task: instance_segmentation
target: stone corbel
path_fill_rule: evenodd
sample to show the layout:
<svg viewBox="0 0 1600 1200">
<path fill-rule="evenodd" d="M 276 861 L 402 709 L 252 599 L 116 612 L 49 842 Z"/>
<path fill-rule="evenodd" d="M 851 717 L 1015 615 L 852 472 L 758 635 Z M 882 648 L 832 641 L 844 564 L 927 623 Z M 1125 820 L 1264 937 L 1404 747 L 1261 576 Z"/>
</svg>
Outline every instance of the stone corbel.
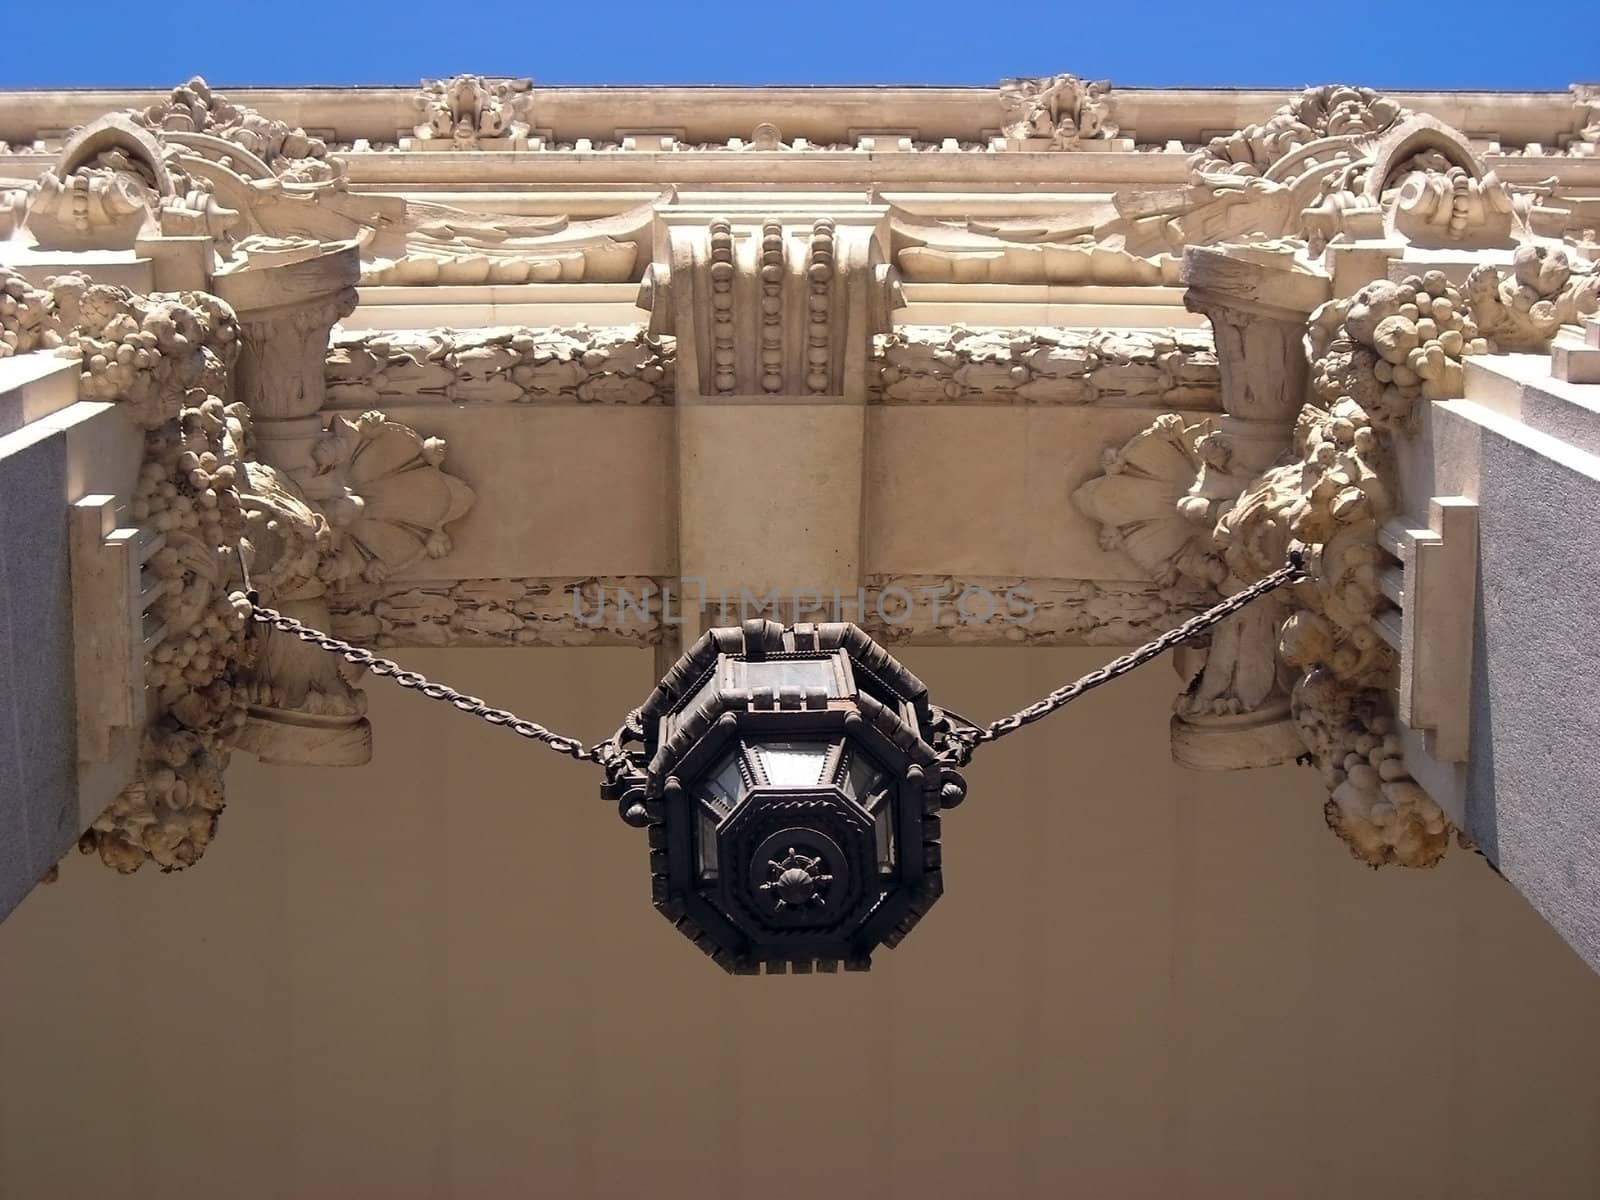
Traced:
<svg viewBox="0 0 1600 1200">
<path fill-rule="evenodd" d="M 768 396 L 843 397 L 852 403 L 865 403 L 873 336 L 889 330 L 891 310 L 902 305 L 896 274 L 884 254 L 882 209 L 871 209 L 864 217 L 780 218 L 738 222 L 720 217 L 669 226 L 662 259 L 652 265 L 642 286 L 639 304 L 651 312 L 650 334 L 674 334 L 677 339 L 677 394 L 681 403 L 696 397 Z"/>
</svg>

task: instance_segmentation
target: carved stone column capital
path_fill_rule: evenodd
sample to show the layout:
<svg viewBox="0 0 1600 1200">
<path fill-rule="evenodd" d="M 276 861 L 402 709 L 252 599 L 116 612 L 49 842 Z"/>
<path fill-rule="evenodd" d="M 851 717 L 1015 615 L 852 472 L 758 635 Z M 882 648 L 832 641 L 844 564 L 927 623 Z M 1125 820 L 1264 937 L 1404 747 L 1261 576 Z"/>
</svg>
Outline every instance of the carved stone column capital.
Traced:
<svg viewBox="0 0 1600 1200">
<path fill-rule="evenodd" d="M 1225 245 L 1191 248 L 1185 253 L 1182 278 L 1186 288 L 1184 303 L 1189 310 L 1205 315 L 1212 323 L 1222 384 L 1221 399 L 1227 414 L 1241 420 L 1269 423 L 1286 432 L 1304 399 L 1306 376 L 1305 356 L 1301 345 L 1307 316 L 1330 296 L 1329 279 L 1297 260 L 1293 246 L 1276 247 Z"/>
<path fill-rule="evenodd" d="M 257 423 L 311 416 L 321 409 L 324 397 L 324 368 L 330 331 L 336 322 L 354 310 L 360 269 L 359 249 L 353 244 L 308 243 L 284 247 L 277 253 L 243 256 L 237 269 L 216 275 L 216 290 L 238 313 L 243 332 L 243 347 L 237 372 L 237 396 L 248 406 Z"/>
</svg>

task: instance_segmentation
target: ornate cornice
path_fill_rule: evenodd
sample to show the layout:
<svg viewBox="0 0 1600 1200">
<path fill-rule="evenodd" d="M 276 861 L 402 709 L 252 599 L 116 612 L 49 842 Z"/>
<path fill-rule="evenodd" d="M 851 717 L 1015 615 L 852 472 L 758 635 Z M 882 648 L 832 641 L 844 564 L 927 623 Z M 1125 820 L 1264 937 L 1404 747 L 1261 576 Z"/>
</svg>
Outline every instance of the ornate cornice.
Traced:
<svg viewBox="0 0 1600 1200">
<path fill-rule="evenodd" d="M 506 105 L 497 89 L 508 86 L 513 112 L 501 127 L 525 121 L 546 146 L 622 147 L 634 133 L 670 137 L 675 147 L 750 145 L 761 141 L 754 132 L 763 122 L 781 130 L 785 145 L 858 147 L 864 137 L 883 143 L 887 132 L 940 152 L 947 140 L 989 154 L 991 140 L 1020 118 L 1010 102 L 1017 87 L 559 87 L 483 78 L 489 110 Z M 420 122 L 433 129 L 433 102 L 465 76 L 408 86 L 349 88 L 233 88 L 230 100 L 348 152 L 355 144 L 392 155 L 401 138 L 417 139 Z M 1279 110 L 1300 103 L 1300 93 L 1286 90 L 1139 88 L 1078 81 L 1080 88 L 1096 88 L 1119 134 L 1155 151 L 1179 143 L 1172 153 L 1184 157 L 1229 131 L 1269 125 Z M 1401 107 L 1428 114 L 1506 146 L 1559 150 L 1582 140 L 1592 100 L 1580 85 L 1570 90 L 1539 92 L 1390 91 L 1386 98 Z M 110 110 L 143 108 L 167 99 L 160 90 L 15 92 L 0 93 L 0 140 L 18 149 L 49 140 Z M 481 101 L 449 108 L 449 133 L 432 139 L 453 144 L 460 113 L 481 124 Z M 1081 103 L 1057 107 L 1082 130 Z M 517 110 L 518 97 L 532 97 L 532 113 Z M 650 135 L 633 139 L 640 149 L 656 146 Z M 1061 78 L 1015 82 L 1043 88 Z M 1052 140 L 1061 119 L 1051 120 Z"/>
</svg>

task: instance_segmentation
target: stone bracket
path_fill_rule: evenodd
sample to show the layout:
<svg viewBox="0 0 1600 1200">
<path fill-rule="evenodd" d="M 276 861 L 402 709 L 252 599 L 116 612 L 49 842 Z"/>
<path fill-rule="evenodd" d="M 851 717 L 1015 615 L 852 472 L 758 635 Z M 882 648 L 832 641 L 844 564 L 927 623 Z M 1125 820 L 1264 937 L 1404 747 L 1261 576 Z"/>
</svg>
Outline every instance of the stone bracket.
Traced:
<svg viewBox="0 0 1600 1200">
<path fill-rule="evenodd" d="M 144 564 L 165 543 L 160 534 L 118 524 L 118 505 L 114 496 L 97 494 L 81 498 L 71 509 L 69 538 L 72 586 L 78 756 L 85 763 L 106 762 L 112 757 L 112 731 L 141 727 L 146 719 L 144 664 L 148 648 L 160 640 L 160 633 L 146 637 L 146 612 L 159 593 L 146 583 Z"/>
<path fill-rule="evenodd" d="M 1467 761 L 1470 729 L 1470 690 L 1478 525 L 1477 503 L 1461 496 L 1433 497 L 1427 527 L 1414 528 L 1404 521 L 1390 521 L 1379 529 L 1379 546 L 1390 563 L 1379 571 L 1379 586 L 1392 607 L 1377 613 L 1375 628 L 1399 655 L 1397 715 L 1410 729 L 1422 733 L 1425 752 L 1440 762 L 1461 763 Z"/>
</svg>

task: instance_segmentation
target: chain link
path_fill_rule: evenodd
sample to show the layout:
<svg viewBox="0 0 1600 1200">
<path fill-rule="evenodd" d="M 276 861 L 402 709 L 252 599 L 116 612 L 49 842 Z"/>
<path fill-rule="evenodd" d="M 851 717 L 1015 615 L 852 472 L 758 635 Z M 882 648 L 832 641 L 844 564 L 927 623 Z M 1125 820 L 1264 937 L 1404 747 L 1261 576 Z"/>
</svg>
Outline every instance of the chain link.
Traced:
<svg viewBox="0 0 1600 1200">
<path fill-rule="evenodd" d="M 333 637 L 252 600 L 252 620 L 343 658 L 348 663 L 365 668 L 375 676 L 388 679 L 404 688 L 416 691 L 427 698 L 447 703 L 460 712 L 478 717 L 493 726 L 505 728 L 524 738 L 544 744 L 557 752 L 580 761 L 590 761 L 605 765 L 616 755 L 615 738 L 588 748 L 577 739 L 554 732 L 532 721 L 520 718 L 510 711 L 492 707 L 482 699 L 462 693 L 444 684 L 430 681 L 418 672 L 407 670 L 394 661 L 376 656 L 373 652 Z"/>
<path fill-rule="evenodd" d="M 947 747 L 941 757 L 964 767 L 978 745 L 998 739 L 1046 717 L 1086 693 L 1129 672 L 1230 617 L 1261 596 L 1304 577 L 1305 566 L 1299 553 L 1291 553 L 1288 564 L 1139 648 L 1058 689 L 1025 708 L 980 728 L 958 718 L 946 732 Z"/>
</svg>

